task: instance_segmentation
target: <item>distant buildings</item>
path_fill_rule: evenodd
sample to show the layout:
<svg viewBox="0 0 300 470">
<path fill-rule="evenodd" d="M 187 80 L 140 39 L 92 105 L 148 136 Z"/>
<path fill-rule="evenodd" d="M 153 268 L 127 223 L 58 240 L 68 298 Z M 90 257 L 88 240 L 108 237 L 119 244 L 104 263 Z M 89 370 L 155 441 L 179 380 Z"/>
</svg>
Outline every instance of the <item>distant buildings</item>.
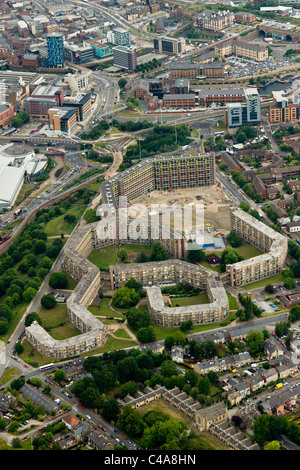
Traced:
<svg viewBox="0 0 300 470">
<path fill-rule="evenodd" d="M 117 46 L 113 48 L 113 64 L 121 68 L 125 71 L 129 73 L 133 73 L 135 70 L 137 66 L 137 61 L 136 48 L 133 46 L 128 47 L 122 46 Z"/>
</svg>

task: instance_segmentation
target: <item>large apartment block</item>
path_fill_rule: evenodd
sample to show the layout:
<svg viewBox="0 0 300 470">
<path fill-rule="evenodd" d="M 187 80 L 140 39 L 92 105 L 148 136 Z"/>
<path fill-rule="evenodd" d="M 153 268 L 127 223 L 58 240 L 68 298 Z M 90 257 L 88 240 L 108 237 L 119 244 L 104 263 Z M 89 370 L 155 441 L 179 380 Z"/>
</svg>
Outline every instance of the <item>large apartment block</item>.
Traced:
<svg viewBox="0 0 300 470">
<path fill-rule="evenodd" d="M 113 290 L 122 287 L 129 279 L 134 278 L 146 288 L 149 312 L 154 323 L 167 327 L 175 327 L 180 325 L 184 321 L 192 319 L 194 324 L 198 325 L 222 321 L 229 315 L 229 308 L 228 299 L 224 288 L 219 276 L 200 266 L 197 266 L 187 262 L 173 259 L 174 260 L 127 265 L 122 265 L 110 266 L 111 287 Z M 160 287 L 162 286 L 179 283 L 178 282 L 191 285 L 207 293 L 210 303 L 179 307 L 165 306 Z"/>
<path fill-rule="evenodd" d="M 233 286 L 239 286 L 272 276 L 280 272 L 283 268 L 288 249 L 288 242 L 287 238 L 275 231 L 265 224 L 259 221 L 241 209 L 237 209 L 231 213 L 232 229 L 243 239 L 245 243 L 249 243 L 255 246 L 263 252 L 263 254 L 231 265 L 227 265 L 226 269 L 230 277 L 230 284 Z"/>
<path fill-rule="evenodd" d="M 229 40 L 217 43 L 215 46 L 215 53 L 217 57 L 224 58 L 233 55 L 256 61 L 261 62 L 268 60 L 268 51 L 267 46 L 258 45 L 245 42 L 234 39 L 229 39 Z"/>
<path fill-rule="evenodd" d="M 117 209 L 119 206 L 119 197 L 126 196 L 129 202 L 139 196 L 155 190 L 164 190 L 205 186 L 210 186 L 216 184 L 215 167 L 215 158 L 214 154 L 207 154 L 205 155 L 164 156 L 146 159 L 121 173 L 105 181 L 102 185 L 101 189 L 103 200 L 107 203 L 110 198 Z M 106 194 L 108 191 L 109 197 Z"/>
<path fill-rule="evenodd" d="M 89 312 L 87 308 L 98 294 L 101 285 L 100 270 L 85 258 L 93 248 L 93 233 L 90 227 L 86 226 L 79 229 L 69 238 L 64 248 L 63 269 L 72 277 L 79 282 L 67 301 L 67 321 L 71 322 L 82 334 L 63 340 L 56 340 L 45 331 L 37 322 L 33 322 L 30 326 L 25 329 L 25 335 L 29 342 L 44 356 L 58 359 L 78 355 L 102 346 L 106 341 L 106 329 L 105 325 Z"/>
</svg>

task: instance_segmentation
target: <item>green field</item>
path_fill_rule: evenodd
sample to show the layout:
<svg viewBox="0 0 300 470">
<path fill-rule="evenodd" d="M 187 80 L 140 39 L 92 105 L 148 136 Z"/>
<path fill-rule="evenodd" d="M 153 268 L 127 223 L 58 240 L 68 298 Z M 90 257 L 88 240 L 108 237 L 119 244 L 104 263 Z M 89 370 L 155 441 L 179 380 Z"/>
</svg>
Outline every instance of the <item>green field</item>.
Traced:
<svg viewBox="0 0 300 470">
<path fill-rule="evenodd" d="M 270 284 L 276 284 L 284 281 L 284 278 L 281 273 L 279 273 L 275 275 L 258 281 L 243 286 L 244 289 L 249 290 L 264 287 Z"/>
<path fill-rule="evenodd" d="M 232 310 L 237 310 L 238 308 L 237 300 L 233 297 L 230 293 L 226 292 L 229 302 L 229 309 Z"/>
<path fill-rule="evenodd" d="M 201 304 L 205 304 L 209 303 L 209 299 L 206 293 L 202 293 L 195 296 L 187 297 L 185 297 L 171 298 L 172 307 L 181 306 L 187 306 Z"/>
<path fill-rule="evenodd" d="M 138 245 L 132 244 L 124 244 L 120 246 L 120 248 L 124 248 L 127 252 L 129 258 L 135 258 L 140 252 L 144 252 L 147 256 L 150 256 L 151 254 L 152 247 L 149 245 L 142 245 L 136 244 Z"/>
<path fill-rule="evenodd" d="M 254 246 L 249 244 L 247 244 L 237 248 L 236 249 L 240 255 L 244 257 L 244 259 L 248 259 L 263 254 L 263 252 Z"/>
<path fill-rule="evenodd" d="M 80 218 L 84 212 L 86 208 L 84 205 L 76 205 L 68 210 L 65 214 L 55 217 L 47 222 L 44 229 L 48 236 L 55 236 L 63 234 L 71 234 L 77 223 Z M 74 215 L 76 219 L 73 223 L 67 223 L 64 219 L 66 214 L 70 215 Z"/>
<path fill-rule="evenodd" d="M 72 278 L 68 273 L 65 273 L 68 281 L 68 285 L 66 289 L 69 290 L 74 290 L 77 285 L 77 281 Z"/>
<path fill-rule="evenodd" d="M 186 417 L 172 407 L 168 406 L 164 401 L 159 400 L 155 402 L 142 408 L 142 409 L 138 411 L 140 412 L 141 416 L 145 415 L 147 412 L 152 411 L 156 411 L 160 412 L 169 417 L 169 418 L 178 422 L 182 422 L 187 426 L 190 424 Z"/>
<path fill-rule="evenodd" d="M 10 367 L 6 368 L 4 373 L 1 379 L 1 385 L 2 385 L 9 381 L 13 379 L 20 374 L 20 371 L 17 369 L 13 367 Z"/>
<path fill-rule="evenodd" d="M 109 307 L 109 303 L 111 300 L 111 298 L 107 298 L 106 297 L 102 298 L 100 303 L 99 306 L 92 306 L 88 307 L 88 309 L 93 315 L 100 316 L 117 318 L 121 319 L 123 317 L 122 313 L 118 313 L 113 310 Z"/>
<path fill-rule="evenodd" d="M 114 335 L 121 338 L 130 339 L 130 337 L 127 332 L 123 329 L 120 328 L 114 332 Z"/>
<path fill-rule="evenodd" d="M 94 264 L 101 269 L 105 269 L 108 270 L 110 264 L 111 265 L 115 265 L 117 262 L 116 250 L 114 245 L 113 245 L 97 249 L 92 251 L 88 257 L 89 260 Z"/>
<path fill-rule="evenodd" d="M 107 336 L 107 341 L 103 347 L 94 350 L 87 353 L 81 354 L 84 356 L 89 356 L 106 352 L 110 352 L 116 350 L 130 347 L 135 346 L 138 344 L 134 341 L 125 340 L 120 338 L 120 339 L 113 338 L 109 333 Z"/>
<path fill-rule="evenodd" d="M 49 334 L 55 339 L 60 340 L 75 336 L 82 333 L 70 323 L 71 322 L 66 321 L 67 311 L 67 307 L 66 303 L 62 304 L 57 304 L 54 308 L 49 310 L 42 308 L 38 313 L 42 320 L 42 324 L 44 328 L 51 328 Z"/>
</svg>

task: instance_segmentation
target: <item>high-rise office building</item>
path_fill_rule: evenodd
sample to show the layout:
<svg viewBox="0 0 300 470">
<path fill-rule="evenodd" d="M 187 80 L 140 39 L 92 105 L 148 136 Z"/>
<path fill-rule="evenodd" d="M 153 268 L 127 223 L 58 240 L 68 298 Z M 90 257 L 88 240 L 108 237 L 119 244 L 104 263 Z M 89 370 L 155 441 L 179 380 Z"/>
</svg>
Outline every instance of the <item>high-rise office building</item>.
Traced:
<svg viewBox="0 0 300 470">
<path fill-rule="evenodd" d="M 128 46 L 130 45 L 130 32 L 127 30 L 123 28 L 116 28 L 112 30 L 112 39 L 113 44 L 117 45 Z"/>
<path fill-rule="evenodd" d="M 47 63 L 49 68 L 63 68 L 65 60 L 64 55 L 64 47 L 63 34 L 59 33 L 52 33 L 46 36 L 47 44 L 47 50 L 48 54 Z"/>
<path fill-rule="evenodd" d="M 225 113 L 225 119 L 226 125 L 231 128 L 234 127 L 238 127 L 247 124 L 256 125 L 260 123 L 261 113 L 260 96 L 256 88 L 246 88 L 244 91 L 245 98 L 245 102 L 235 103 L 228 103 Z"/>
<path fill-rule="evenodd" d="M 113 48 L 113 61 L 114 65 L 121 67 L 121 68 L 130 73 L 134 72 L 136 68 L 137 64 L 136 48 L 132 46 L 128 47 L 122 46 L 117 46 Z"/>
</svg>

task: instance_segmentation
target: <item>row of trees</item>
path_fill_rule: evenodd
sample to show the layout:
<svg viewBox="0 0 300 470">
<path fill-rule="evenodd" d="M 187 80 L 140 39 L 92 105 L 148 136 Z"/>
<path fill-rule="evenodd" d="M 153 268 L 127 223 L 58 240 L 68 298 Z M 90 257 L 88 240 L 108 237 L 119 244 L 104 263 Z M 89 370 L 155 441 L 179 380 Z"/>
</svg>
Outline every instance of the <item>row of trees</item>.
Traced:
<svg viewBox="0 0 300 470">
<path fill-rule="evenodd" d="M 158 153 L 163 153 L 175 150 L 180 146 L 188 145 L 190 142 L 188 138 L 191 134 L 188 124 L 181 124 L 175 127 L 173 126 L 169 126 L 155 125 L 154 129 L 143 139 L 136 143 L 129 146 L 125 155 L 125 161 L 136 159 L 140 154 L 142 158 L 157 154 Z M 177 136 L 176 138 L 175 132 Z"/>
</svg>

